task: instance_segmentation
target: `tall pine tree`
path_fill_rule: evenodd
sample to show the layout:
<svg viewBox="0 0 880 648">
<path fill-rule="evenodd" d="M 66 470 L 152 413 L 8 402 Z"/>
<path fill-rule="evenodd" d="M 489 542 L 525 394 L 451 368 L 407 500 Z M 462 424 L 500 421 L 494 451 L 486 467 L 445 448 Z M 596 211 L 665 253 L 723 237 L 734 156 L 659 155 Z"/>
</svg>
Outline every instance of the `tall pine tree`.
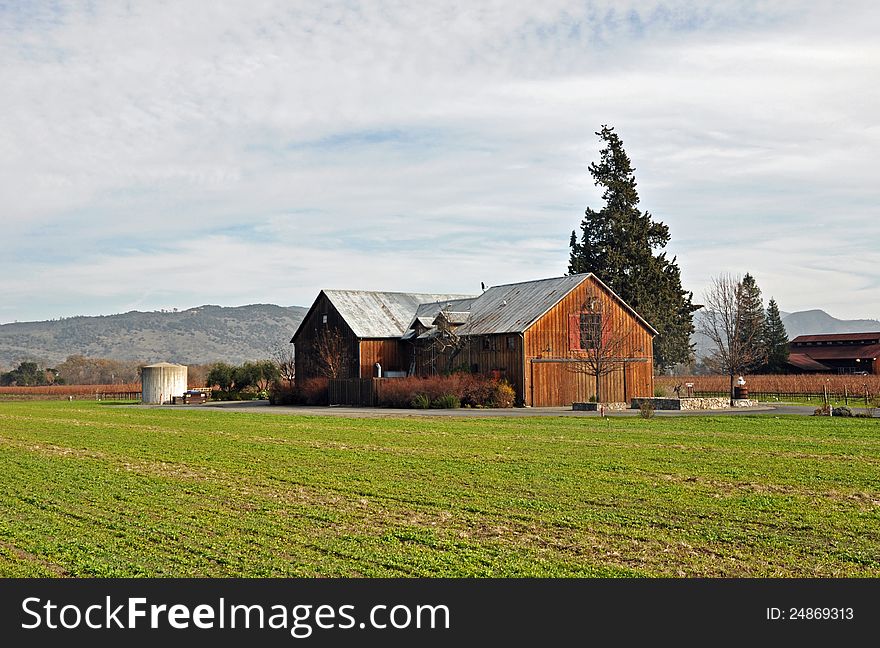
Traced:
<svg viewBox="0 0 880 648">
<path fill-rule="evenodd" d="M 755 353 L 751 354 L 753 359 L 749 365 L 742 367 L 743 371 L 754 372 L 763 366 L 766 361 L 766 350 L 763 343 L 765 322 L 765 314 L 761 292 L 754 277 L 747 272 L 737 288 L 737 315 L 739 319 L 738 330 L 743 343 L 747 341 L 756 347 Z"/>
<path fill-rule="evenodd" d="M 620 139 L 612 127 L 604 126 L 596 133 L 604 144 L 599 161 L 590 164 L 589 171 L 596 185 L 603 188 L 604 207 L 599 212 L 588 207 L 580 227 L 580 238 L 573 230 L 570 241 L 569 274 L 592 272 L 644 317 L 659 333 L 654 342 L 654 358 L 657 368 L 662 371 L 690 360 L 693 352 L 690 337 L 694 330 L 692 313 L 700 307 L 692 305 L 692 293 L 683 289 L 676 258 L 669 260 L 662 250 L 670 240 L 668 226 L 654 221 L 649 213 L 640 211 L 634 171 Z"/>
<path fill-rule="evenodd" d="M 765 371 L 769 373 L 785 373 L 789 356 L 788 335 L 781 318 L 777 303 L 771 298 L 767 307 L 762 337 L 762 342 L 766 359 Z"/>
</svg>

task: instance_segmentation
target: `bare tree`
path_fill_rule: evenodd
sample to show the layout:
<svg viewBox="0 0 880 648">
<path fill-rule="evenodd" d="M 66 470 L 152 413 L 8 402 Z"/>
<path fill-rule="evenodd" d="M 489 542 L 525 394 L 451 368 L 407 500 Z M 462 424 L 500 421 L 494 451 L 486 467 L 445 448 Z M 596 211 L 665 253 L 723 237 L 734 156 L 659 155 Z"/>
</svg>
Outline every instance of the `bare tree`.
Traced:
<svg viewBox="0 0 880 648">
<path fill-rule="evenodd" d="M 704 362 L 709 368 L 729 376 L 730 404 L 733 405 L 735 376 L 761 360 L 762 353 L 759 337 L 760 328 L 753 325 L 749 318 L 746 305 L 741 277 L 723 274 L 714 278 L 705 293 L 703 311 L 698 327 L 698 332 L 706 337 L 712 345 L 712 351 L 704 358 Z"/>
<path fill-rule="evenodd" d="M 294 346 L 288 342 L 280 342 L 269 349 L 270 358 L 278 368 L 281 378 L 292 385 L 295 379 L 295 353 Z"/>
<path fill-rule="evenodd" d="M 632 337 L 623 324 L 623 318 L 613 316 L 611 309 L 607 308 L 603 299 L 596 295 L 589 295 L 581 308 L 581 312 L 573 316 L 571 335 L 574 361 L 565 364 L 570 371 L 591 375 L 595 381 L 596 402 L 601 402 L 601 377 L 625 368 L 626 363 L 633 354 Z"/>
<path fill-rule="evenodd" d="M 435 331 L 431 338 L 430 345 L 432 352 L 432 361 L 433 369 L 436 373 L 436 358 L 445 357 L 445 370 L 453 370 L 453 363 L 468 342 L 466 336 L 458 333 L 464 323 L 466 328 L 468 316 L 460 317 L 464 314 L 451 311 L 448 305 L 440 311 L 434 321 Z"/>
<path fill-rule="evenodd" d="M 320 371 L 324 377 L 335 379 L 343 377 L 349 368 L 349 348 L 344 336 L 335 328 L 325 328 L 316 336 L 315 347 Z"/>
</svg>

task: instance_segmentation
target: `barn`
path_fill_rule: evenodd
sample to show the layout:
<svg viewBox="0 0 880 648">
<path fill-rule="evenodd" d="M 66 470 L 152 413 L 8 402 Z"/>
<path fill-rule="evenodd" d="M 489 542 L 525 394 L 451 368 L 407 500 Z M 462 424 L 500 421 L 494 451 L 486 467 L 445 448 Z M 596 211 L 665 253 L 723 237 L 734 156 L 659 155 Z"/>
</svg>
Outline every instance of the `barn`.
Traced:
<svg viewBox="0 0 880 648">
<path fill-rule="evenodd" d="M 514 387 L 518 403 L 528 406 L 560 406 L 591 399 L 596 393 L 595 360 L 600 358 L 603 368 L 598 382 L 602 401 L 629 402 L 632 397 L 653 395 L 653 338 L 657 331 L 592 273 L 587 273 L 490 287 L 477 296 L 322 290 L 291 340 L 295 344 L 297 377 L 302 380 L 326 374 L 326 363 L 321 359 L 332 349 L 340 359 L 338 377 L 431 375 L 455 370 L 504 378 Z"/>
<path fill-rule="evenodd" d="M 880 363 L 876 362 L 880 354 L 880 332 L 865 332 L 863 333 L 850 333 L 803 335 L 794 338 L 789 344 L 789 364 L 794 371 L 803 373 L 830 372 L 841 374 L 880 374 Z"/>
</svg>

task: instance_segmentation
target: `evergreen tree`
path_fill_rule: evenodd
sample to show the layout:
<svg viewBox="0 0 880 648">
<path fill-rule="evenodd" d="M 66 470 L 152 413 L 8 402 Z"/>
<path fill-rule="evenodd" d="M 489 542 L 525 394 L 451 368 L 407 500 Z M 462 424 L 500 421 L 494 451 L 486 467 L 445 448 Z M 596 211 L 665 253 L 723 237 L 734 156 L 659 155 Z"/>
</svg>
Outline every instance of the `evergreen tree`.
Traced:
<svg viewBox="0 0 880 648">
<path fill-rule="evenodd" d="M 754 372 L 766 363 L 766 349 L 763 342 L 764 338 L 765 314 L 761 291 L 752 275 L 747 272 L 737 287 L 737 301 L 738 333 L 743 344 L 747 341 L 756 348 L 752 362 L 742 368 L 743 371 Z"/>
<path fill-rule="evenodd" d="M 654 221 L 649 213 L 640 211 L 634 171 L 620 139 L 612 127 L 604 126 L 597 134 L 604 144 L 599 162 L 590 163 L 589 170 L 596 185 L 603 187 L 604 206 L 599 212 L 587 207 L 579 238 L 573 230 L 570 242 L 569 274 L 592 272 L 646 319 L 659 332 L 654 341 L 654 358 L 656 366 L 662 371 L 678 363 L 689 361 L 694 350 L 689 338 L 694 331 L 692 313 L 700 307 L 692 305 L 692 294 L 682 289 L 680 273 L 675 257 L 670 261 L 662 250 L 670 240 L 668 226 Z"/>
<path fill-rule="evenodd" d="M 789 354 L 788 341 L 788 335 L 781 318 L 777 303 L 771 298 L 767 307 L 764 326 L 762 333 L 762 342 L 766 359 L 765 370 L 769 373 L 781 373 L 785 372 Z"/>
</svg>

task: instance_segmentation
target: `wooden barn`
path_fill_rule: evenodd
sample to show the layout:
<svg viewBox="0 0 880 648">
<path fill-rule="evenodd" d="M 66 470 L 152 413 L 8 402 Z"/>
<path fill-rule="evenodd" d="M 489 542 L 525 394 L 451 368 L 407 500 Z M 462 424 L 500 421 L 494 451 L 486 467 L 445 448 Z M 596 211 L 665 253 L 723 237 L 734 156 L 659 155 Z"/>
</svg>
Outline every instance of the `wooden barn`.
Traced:
<svg viewBox="0 0 880 648">
<path fill-rule="evenodd" d="M 880 374 L 880 362 L 877 361 L 880 356 L 880 332 L 867 332 L 863 333 L 850 333 L 807 335 L 798 336 L 789 342 L 789 357 L 788 362 L 794 371 L 803 373 L 830 372 L 842 374 Z"/>
<path fill-rule="evenodd" d="M 291 341 L 295 346 L 295 371 L 298 378 L 306 379 L 327 375 L 321 356 L 336 355 L 339 364 L 337 378 L 368 378 L 375 375 L 375 364 L 379 363 L 385 375 L 406 374 L 409 363 L 408 348 L 400 341 L 419 305 L 428 302 L 459 299 L 464 295 L 361 291 L 352 290 L 322 290 L 300 324 Z"/>
<path fill-rule="evenodd" d="M 378 375 L 380 366 L 382 376 L 428 375 L 457 370 L 505 378 L 515 389 L 518 403 L 528 406 L 562 406 L 596 397 L 596 364 L 602 364 L 599 386 L 602 401 L 629 402 L 633 397 L 653 395 L 653 328 L 594 275 L 588 273 L 491 287 L 478 296 L 342 291 L 322 291 L 294 336 L 297 377 L 305 379 L 325 374 L 327 352 L 337 348 L 344 358 L 340 363 L 339 377 L 369 377 Z"/>
</svg>

